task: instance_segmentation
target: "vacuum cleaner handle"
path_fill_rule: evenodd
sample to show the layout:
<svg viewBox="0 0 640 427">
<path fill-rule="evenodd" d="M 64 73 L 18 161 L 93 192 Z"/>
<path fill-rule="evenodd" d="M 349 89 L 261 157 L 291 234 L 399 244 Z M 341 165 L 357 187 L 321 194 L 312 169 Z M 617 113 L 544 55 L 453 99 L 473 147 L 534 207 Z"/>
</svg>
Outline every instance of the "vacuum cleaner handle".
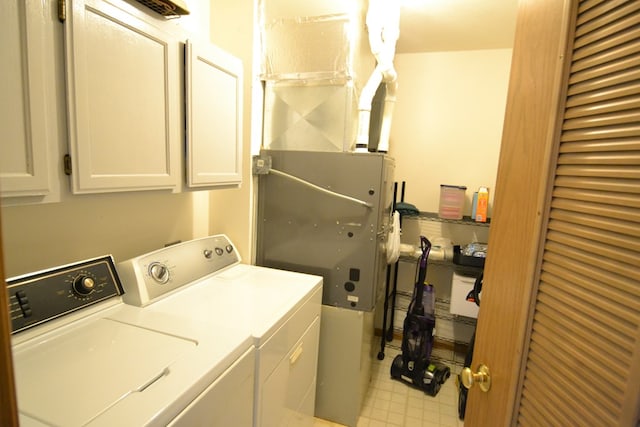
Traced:
<svg viewBox="0 0 640 427">
<path fill-rule="evenodd" d="M 416 298 L 414 304 L 414 308 L 413 312 L 417 315 L 424 315 L 424 307 L 422 302 L 424 290 L 424 284 L 426 277 L 427 266 L 427 262 L 429 254 L 431 248 L 431 244 L 429 240 L 424 236 L 420 236 L 422 252 L 422 254 L 419 260 L 419 265 L 418 276 L 416 284 Z"/>
<path fill-rule="evenodd" d="M 422 253 L 419 262 L 418 282 L 423 284 L 426 278 L 427 262 L 430 251 L 432 246 L 430 241 L 424 236 L 420 236 Z"/>
</svg>

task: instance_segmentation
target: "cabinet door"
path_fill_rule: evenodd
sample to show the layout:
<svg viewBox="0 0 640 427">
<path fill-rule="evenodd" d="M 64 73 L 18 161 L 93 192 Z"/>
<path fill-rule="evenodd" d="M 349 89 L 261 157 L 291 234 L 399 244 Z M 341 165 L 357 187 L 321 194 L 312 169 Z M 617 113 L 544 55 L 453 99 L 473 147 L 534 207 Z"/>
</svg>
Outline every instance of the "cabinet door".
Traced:
<svg viewBox="0 0 640 427">
<path fill-rule="evenodd" d="M 65 27 L 70 152 L 72 159 L 72 181 L 74 193 L 87 193 L 157 189 L 176 189 L 180 181 L 180 70 L 179 41 L 169 34 L 146 22 L 103 0 L 74 0 Z"/>
<path fill-rule="evenodd" d="M 52 73 L 52 64 L 46 64 L 45 39 L 46 15 L 42 2 L 29 0 L 2 0 L 0 4 L 0 55 L 3 59 L 0 69 L 0 127 L 3 133 L 3 140 L 0 146 L 0 183 L 3 197 L 22 196 L 43 196 L 51 192 L 47 150 L 54 133 L 47 128 L 52 124 L 46 118 L 47 97 L 51 89 L 45 87 L 47 72 Z"/>
<path fill-rule="evenodd" d="M 220 185 L 240 185 L 242 177 L 242 64 L 240 60 L 214 46 L 187 41 L 186 50 L 186 103 L 187 131 L 187 181 L 189 187 L 202 187 Z"/>
</svg>

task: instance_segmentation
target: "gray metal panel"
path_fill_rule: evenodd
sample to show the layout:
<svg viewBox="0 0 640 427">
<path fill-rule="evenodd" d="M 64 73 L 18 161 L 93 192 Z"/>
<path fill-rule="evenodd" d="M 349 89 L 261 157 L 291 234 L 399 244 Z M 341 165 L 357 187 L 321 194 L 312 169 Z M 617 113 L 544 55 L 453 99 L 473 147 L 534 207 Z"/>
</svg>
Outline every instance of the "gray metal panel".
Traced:
<svg viewBox="0 0 640 427">
<path fill-rule="evenodd" d="M 323 304 L 367 311 L 374 309 L 377 293 L 384 286 L 386 259 L 383 251 L 391 215 L 394 161 L 386 155 L 374 153 L 343 153 L 264 150 L 263 155 L 271 155 L 273 168 L 306 180 L 318 186 L 371 203 L 373 207 L 369 208 L 319 192 L 301 184 L 273 174 L 261 176 L 259 184 L 257 263 L 261 265 L 320 275 L 324 277 Z"/>
<path fill-rule="evenodd" d="M 315 409 L 315 415 L 320 418 L 351 427 L 356 426 L 371 379 L 371 363 L 373 355 L 374 325 L 374 313 L 350 310 L 326 305 L 322 307 Z"/>
</svg>

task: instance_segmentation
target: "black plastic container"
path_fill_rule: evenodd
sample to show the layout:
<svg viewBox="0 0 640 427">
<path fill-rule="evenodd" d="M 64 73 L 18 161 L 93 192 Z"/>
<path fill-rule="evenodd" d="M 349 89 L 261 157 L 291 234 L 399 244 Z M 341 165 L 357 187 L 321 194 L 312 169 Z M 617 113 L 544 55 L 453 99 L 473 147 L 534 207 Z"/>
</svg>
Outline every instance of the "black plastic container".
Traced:
<svg viewBox="0 0 640 427">
<path fill-rule="evenodd" d="M 485 261 L 485 257 L 480 257 L 466 256 L 461 253 L 460 245 L 453 245 L 453 263 L 459 265 L 464 266 L 484 268 Z"/>
</svg>

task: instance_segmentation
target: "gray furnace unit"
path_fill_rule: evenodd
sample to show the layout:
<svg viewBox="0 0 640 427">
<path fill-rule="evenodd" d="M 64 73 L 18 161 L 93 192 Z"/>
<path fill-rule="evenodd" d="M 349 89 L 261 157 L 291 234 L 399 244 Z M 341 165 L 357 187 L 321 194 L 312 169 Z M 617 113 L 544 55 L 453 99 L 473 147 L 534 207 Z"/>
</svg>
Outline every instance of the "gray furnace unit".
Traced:
<svg viewBox="0 0 640 427">
<path fill-rule="evenodd" d="M 319 275 L 324 278 L 323 304 L 363 311 L 373 311 L 377 297 L 382 294 L 386 275 L 386 253 L 384 249 L 391 221 L 394 162 L 391 157 L 378 153 L 321 152 L 264 150 L 260 157 L 272 159 L 269 173 L 259 177 L 257 261 L 259 265 Z"/>
<path fill-rule="evenodd" d="M 315 408 L 315 416 L 351 427 L 356 426 L 370 380 L 373 350 L 375 305 L 383 298 L 386 275 L 386 243 L 391 221 L 394 161 L 384 154 L 368 153 L 289 151 L 264 150 L 256 163 L 261 163 L 259 182 L 257 264 L 277 268 L 319 275 L 323 277 L 323 299 Z"/>
</svg>

